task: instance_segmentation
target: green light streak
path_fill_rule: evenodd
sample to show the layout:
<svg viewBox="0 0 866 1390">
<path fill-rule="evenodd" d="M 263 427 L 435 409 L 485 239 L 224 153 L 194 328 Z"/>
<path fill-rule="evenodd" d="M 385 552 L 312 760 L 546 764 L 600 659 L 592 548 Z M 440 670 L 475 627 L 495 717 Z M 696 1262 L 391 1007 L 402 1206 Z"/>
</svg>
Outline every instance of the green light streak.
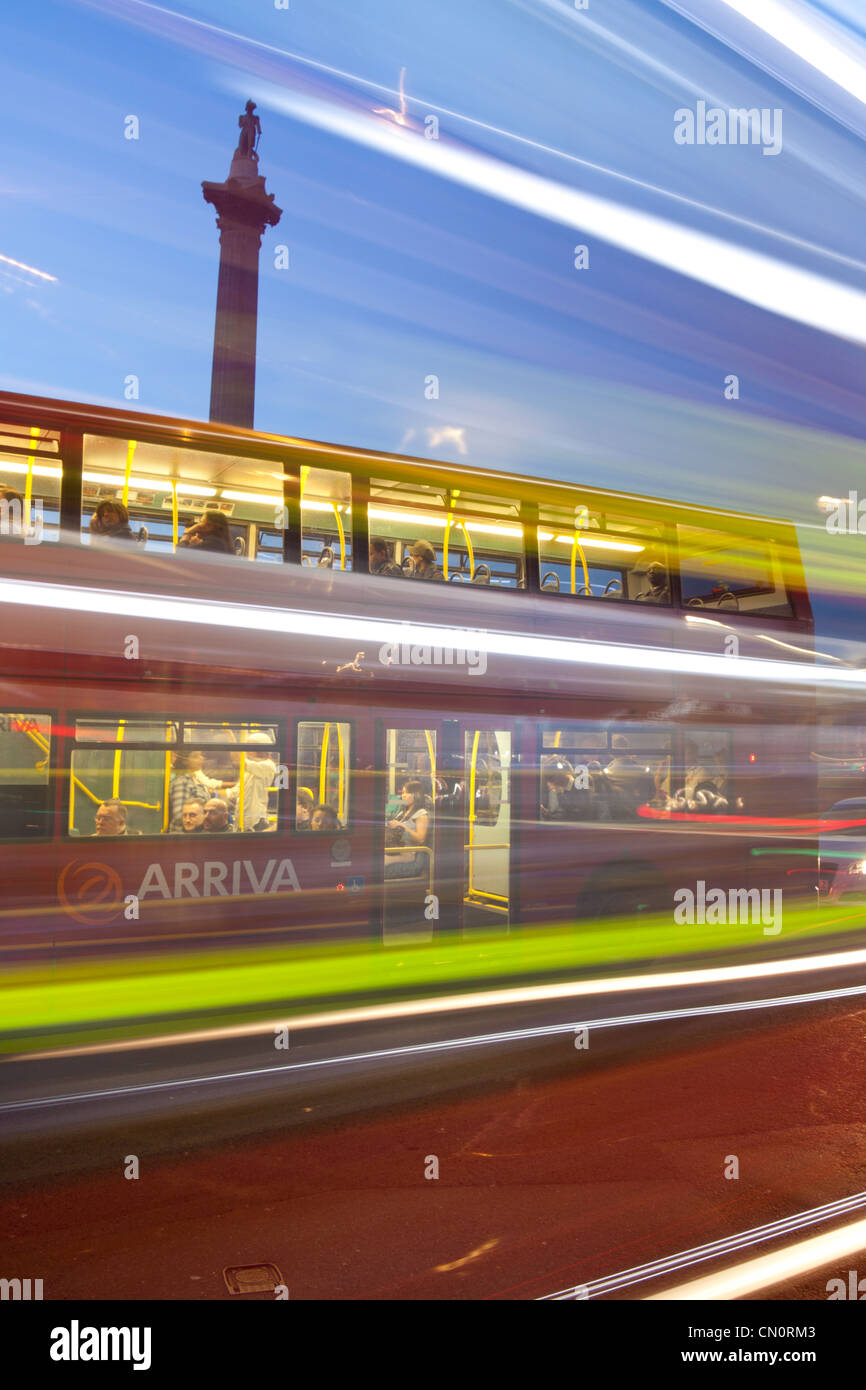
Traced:
<svg viewBox="0 0 866 1390">
<path fill-rule="evenodd" d="M 612 974 L 628 963 L 749 947 L 770 961 L 791 938 L 811 938 L 866 927 L 866 905 L 841 909 L 786 909 L 780 937 L 764 937 L 760 924 L 679 926 L 669 916 L 641 917 L 638 924 L 622 919 L 524 929 L 514 933 L 389 948 L 357 945 L 255 947 L 190 954 L 83 960 L 11 969 L 0 987 L 0 1053 L 179 1032 L 256 1020 L 290 1019 L 293 1014 L 410 997 L 426 997 L 512 980 L 556 976 L 579 980 L 582 969 L 610 966 Z"/>
</svg>

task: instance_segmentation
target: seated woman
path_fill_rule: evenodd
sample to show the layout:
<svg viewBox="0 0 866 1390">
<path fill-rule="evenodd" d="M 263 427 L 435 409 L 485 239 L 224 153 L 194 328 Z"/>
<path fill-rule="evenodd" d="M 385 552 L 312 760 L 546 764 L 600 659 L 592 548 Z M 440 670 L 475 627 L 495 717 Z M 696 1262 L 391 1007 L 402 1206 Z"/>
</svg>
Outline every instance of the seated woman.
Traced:
<svg viewBox="0 0 866 1390">
<path fill-rule="evenodd" d="M 425 873 L 427 856 L 416 853 L 414 847 L 426 844 L 429 832 L 430 819 L 422 784 L 419 780 L 411 780 L 406 782 L 401 791 L 402 810 L 387 822 L 384 876 L 388 878 L 401 878 L 416 877 Z"/>
<path fill-rule="evenodd" d="M 178 547 L 188 548 L 202 551 L 233 554 L 234 550 L 227 515 L 218 509 L 206 509 L 195 524 L 187 528 L 178 542 Z"/>
<path fill-rule="evenodd" d="M 128 510 L 122 503 L 112 499 L 105 499 L 99 503 L 90 521 L 89 526 L 91 541 L 133 541 L 137 538 L 130 527 Z"/>
</svg>

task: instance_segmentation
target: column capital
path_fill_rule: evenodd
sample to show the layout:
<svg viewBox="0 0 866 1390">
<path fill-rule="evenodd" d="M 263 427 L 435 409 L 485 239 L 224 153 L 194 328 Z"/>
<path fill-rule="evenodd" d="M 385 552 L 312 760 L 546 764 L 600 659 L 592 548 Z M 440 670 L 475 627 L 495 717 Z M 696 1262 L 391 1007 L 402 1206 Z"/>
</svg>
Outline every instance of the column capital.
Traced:
<svg viewBox="0 0 866 1390">
<path fill-rule="evenodd" d="M 219 226 L 232 225 L 256 228 L 261 236 L 267 226 L 276 226 L 281 219 L 282 211 L 274 202 L 274 195 L 266 193 L 264 177 L 259 177 L 254 184 L 231 178 L 221 183 L 202 181 L 203 199 L 216 209 Z"/>
</svg>

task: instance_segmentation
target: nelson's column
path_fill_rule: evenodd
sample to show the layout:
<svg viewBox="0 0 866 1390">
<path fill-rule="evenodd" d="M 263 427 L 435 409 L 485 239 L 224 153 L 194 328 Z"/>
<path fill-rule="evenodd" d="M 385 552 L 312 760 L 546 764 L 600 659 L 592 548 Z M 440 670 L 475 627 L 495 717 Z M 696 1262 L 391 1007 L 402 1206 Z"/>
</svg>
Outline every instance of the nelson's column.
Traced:
<svg viewBox="0 0 866 1390">
<path fill-rule="evenodd" d="M 220 260 L 214 338 L 210 410 L 210 420 L 253 428 L 254 415 L 259 255 L 264 228 L 278 224 L 283 211 L 274 205 L 274 195 L 266 193 L 264 177 L 259 175 L 257 146 L 262 130 L 253 101 L 247 101 L 245 113 L 237 118 L 241 133 L 225 183 L 201 182 L 205 201 L 215 206 L 220 237 Z"/>
</svg>

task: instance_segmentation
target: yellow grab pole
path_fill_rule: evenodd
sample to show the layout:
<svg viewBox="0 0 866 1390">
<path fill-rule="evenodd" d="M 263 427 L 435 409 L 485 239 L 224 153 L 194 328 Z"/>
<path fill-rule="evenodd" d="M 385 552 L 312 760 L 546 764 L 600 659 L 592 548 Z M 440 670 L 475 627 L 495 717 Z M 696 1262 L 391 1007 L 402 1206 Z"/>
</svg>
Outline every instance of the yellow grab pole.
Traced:
<svg viewBox="0 0 866 1390">
<path fill-rule="evenodd" d="M 338 805 L 340 809 L 340 818 L 345 824 L 346 818 L 344 802 L 345 796 L 345 749 L 341 726 L 339 721 L 336 725 L 338 748 Z"/>
<path fill-rule="evenodd" d="M 118 749 L 114 755 L 113 779 L 112 784 L 112 795 L 116 800 L 119 796 L 119 786 L 122 750 Z M 117 736 L 117 741 L 122 743 L 125 730 L 125 721 L 120 721 L 118 725 Z"/>
<path fill-rule="evenodd" d="M 125 508 L 128 502 L 129 485 L 132 466 L 137 441 L 129 440 L 128 444 L 125 469 L 124 482 L 122 493 L 122 503 Z"/>
<path fill-rule="evenodd" d="M 330 722 L 325 722 L 323 728 L 323 738 L 320 762 L 319 793 L 319 800 L 320 804 L 326 804 L 327 770 L 327 760 L 329 748 L 331 727 Z"/>
<path fill-rule="evenodd" d="M 167 748 L 165 756 L 164 793 L 163 833 L 167 832 L 169 825 L 170 803 L 170 782 L 171 760 L 171 750 Z M 167 742 L 169 741 L 169 737 L 172 727 L 171 721 L 167 721 Z"/>
<path fill-rule="evenodd" d="M 580 543 L 579 535 L 575 533 L 572 544 L 571 559 L 571 593 L 576 594 L 576 561 L 578 553 L 580 556 L 584 579 L 584 585 L 587 589 L 591 588 L 589 581 L 588 570 L 583 550 Z"/>
<path fill-rule="evenodd" d="M 35 454 L 30 453 L 28 459 L 22 524 L 23 528 L 29 528 L 32 497 L 32 472 L 35 460 Z M 31 443 L 35 443 L 39 435 L 39 428 L 31 425 L 30 430 Z"/>
<path fill-rule="evenodd" d="M 436 772 L 436 766 L 435 751 L 431 731 L 425 730 L 425 736 L 427 744 L 431 770 L 431 786 L 435 782 Z"/>
<path fill-rule="evenodd" d="M 337 504 L 332 502 L 334 513 L 336 519 L 339 536 L 340 546 L 340 569 L 345 571 L 345 533 L 343 524 Z"/>
</svg>

